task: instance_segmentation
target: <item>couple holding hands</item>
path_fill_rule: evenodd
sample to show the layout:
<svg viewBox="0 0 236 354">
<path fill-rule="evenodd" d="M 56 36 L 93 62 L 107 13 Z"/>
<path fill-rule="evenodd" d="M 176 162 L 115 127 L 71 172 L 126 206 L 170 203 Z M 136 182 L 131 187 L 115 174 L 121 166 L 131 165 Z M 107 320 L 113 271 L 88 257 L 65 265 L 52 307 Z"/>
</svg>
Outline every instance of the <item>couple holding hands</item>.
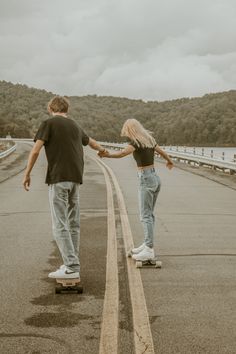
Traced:
<svg viewBox="0 0 236 354">
<path fill-rule="evenodd" d="M 55 272 L 49 273 L 49 278 L 80 278 L 79 244 L 80 238 L 79 197 L 79 187 L 83 182 L 84 161 L 83 156 L 83 146 L 89 145 L 93 149 L 98 151 L 98 155 L 102 158 L 121 158 L 132 154 L 137 164 L 139 184 L 139 201 L 140 219 L 143 225 L 144 233 L 143 243 L 139 247 L 132 249 L 132 257 L 136 260 L 144 261 L 155 258 L 154 247 L 154 225 L 155 221 L 154 210 L 161 183 L 160 178 L 157 174 L 154 167 L 154 159 L 155 151 L 167 161 L 166 165 L 168 169 L 172 169 L 173 163 L 170 158 L 157 144 L 150 132 L 144 128 L 140 122 L 135 119 L 126 119 L 120 134 L 129 140 L 128 144 L 122 151 L 109 152 L 93 139 L 86 134 L 81 127 L 68 115 L 69 101 L 63 97 L 55 96 L 48 104 L 48 112 L 52 116 L 41 124 L 34 139 L 35 143 L 30 153 L 23 180 L 23 186 L 28 192 L 31 182 L 31 172 L 42 148 L 44 145 L 48 164 L 46 179 L 46 183 L 49 187 L 49 201 L 51 212 L 53 235 L 62 257 L 63 263 Z"/>
</svg>

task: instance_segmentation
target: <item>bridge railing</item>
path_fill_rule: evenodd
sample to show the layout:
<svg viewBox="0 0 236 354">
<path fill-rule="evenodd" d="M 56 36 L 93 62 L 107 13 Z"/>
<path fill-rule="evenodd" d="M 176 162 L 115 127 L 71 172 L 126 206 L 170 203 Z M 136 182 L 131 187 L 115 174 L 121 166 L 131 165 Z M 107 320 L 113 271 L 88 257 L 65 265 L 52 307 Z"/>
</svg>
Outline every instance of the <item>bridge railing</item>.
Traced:
<svg viewBox="0 0 236 354">
<path fill-rule="evenodd" d="M 230 174 L 236 174 L 236 155 L 234 155 L 233 161 L 225 161 L 224 157 L 224 153 L 222 153 L 222 157 L 218 158 L 214 157 L 212 149 L 210 156 L 205 156 L 203 149 L 201 155 L 197 154 L 194 147 L 192 152 L 188 152 L 185 150 L 180 152 L 178 147 L 172 148 L 174 147 L 168 147 L 162 146 L 161 148 L 168 153 L 169 156 L 175 160 L 186 163 L 194 165 L 202 166 L 206 166 L 211 168 L 215 170 L 219 169 Z M 123 144 L 104 142 L 99 143 L 106 148 L 110 148 L 118 150 L 123 148 L 128 145 L 125 143 Z"/>
</svg>

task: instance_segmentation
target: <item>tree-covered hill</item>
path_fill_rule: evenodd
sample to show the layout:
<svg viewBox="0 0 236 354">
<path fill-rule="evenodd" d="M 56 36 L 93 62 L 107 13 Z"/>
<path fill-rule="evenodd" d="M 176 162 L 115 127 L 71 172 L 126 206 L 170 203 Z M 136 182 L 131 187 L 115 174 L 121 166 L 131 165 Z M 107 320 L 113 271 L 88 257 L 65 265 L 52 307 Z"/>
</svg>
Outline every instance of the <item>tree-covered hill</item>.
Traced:
<svg viewBox="0 0 236 354">
<path fill-rule="evenodd" d="M 120 137 L 120 131 L 124 121 L 129 118 L 135 118 L 141 121 L 147 128 L 153 132 L 159 144 L 174 145 L 236 146 L 236 90 L 206 95 L 199 98 L 186 98 L 162 102 L 153 101 L 145 102 L 141 100 L 135 100 L 124 98 L 92 95 L 80 97 L 69 97 L 70 103 L 70 114 L 83 128 L 88 134 L 98 140 L 105 141 L 122 141 Z M 0 80 L 0 137 L 4 137 L 8 132 L 14 137 L 33 137 L 41 122 L 48 118 L 47 109 L 47 103 L 54 95 L 53 93 L 17 84 L 17 85 Z"/>
</svg>

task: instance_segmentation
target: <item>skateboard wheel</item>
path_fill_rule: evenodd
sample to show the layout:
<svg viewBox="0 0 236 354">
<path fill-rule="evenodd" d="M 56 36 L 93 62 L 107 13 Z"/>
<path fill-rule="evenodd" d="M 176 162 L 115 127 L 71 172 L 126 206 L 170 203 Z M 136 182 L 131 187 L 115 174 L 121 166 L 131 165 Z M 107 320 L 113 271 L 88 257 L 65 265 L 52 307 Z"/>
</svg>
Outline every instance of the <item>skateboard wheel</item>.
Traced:
<svg viewBox="0 0 236 354">
<path fill-rule="evenodd" d="M 143 261 L 136 261 L 136 268 L 142 268 L 143 263 L 141 262 Z"/>
<path fill-rule="evenodd" d="M 59 288 L 55 288 L 55 293 L 57 294 L 61 294 L 61 290 Z"/>
<path fill-rule="evenodd" d="M 156 261 L 156 268 L 161 268 L 162 266 L 162 262 L 160 261 Z"/>
<path fill-rule="evenodd" d="M 127 257 L 132 257 L 132 252 L 130 251 L 127 252 Z"/>
<path fill-rule="evenodd" d="M 78 294 L 82 294 L 83 292 L 83 288 L 81 287 L 82 288 L 78 288 L 77 292 Z"/>
</svg>

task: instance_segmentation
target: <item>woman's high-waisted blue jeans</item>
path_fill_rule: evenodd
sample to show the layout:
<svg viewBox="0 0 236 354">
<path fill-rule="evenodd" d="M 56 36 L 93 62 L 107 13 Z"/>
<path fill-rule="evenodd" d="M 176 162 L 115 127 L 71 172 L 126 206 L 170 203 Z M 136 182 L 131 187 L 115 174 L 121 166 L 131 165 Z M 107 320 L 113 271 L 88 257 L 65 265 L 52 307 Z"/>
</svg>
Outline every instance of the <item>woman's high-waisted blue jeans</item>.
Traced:
<svg viewBox="0 0 236 354">
<path fill-rule="evenodd" d="M 79 260 L 78 249 L 80 238 L 80 229 L 79 206 L 79 184 L 72 182 L 61 182 L 49 185 L 49 199 L 51 211 L 53 234 L 65 265 L 73 271 L 80 272 L 80 264 Z"/>
<path fill-rule="evenodd" d="M 159 191 L 160 191 L 161 183 L 160 177 L 157 175 L 154 168 L 149 168 L 138 171 L 139 185 L 139 199 L 140 219 L 143 225 L 144 233 L 144 242 L 147 246 L 152 248 L 154 243 L 154 224 L 155 222 L 154 209 Z"/>
</svg>

